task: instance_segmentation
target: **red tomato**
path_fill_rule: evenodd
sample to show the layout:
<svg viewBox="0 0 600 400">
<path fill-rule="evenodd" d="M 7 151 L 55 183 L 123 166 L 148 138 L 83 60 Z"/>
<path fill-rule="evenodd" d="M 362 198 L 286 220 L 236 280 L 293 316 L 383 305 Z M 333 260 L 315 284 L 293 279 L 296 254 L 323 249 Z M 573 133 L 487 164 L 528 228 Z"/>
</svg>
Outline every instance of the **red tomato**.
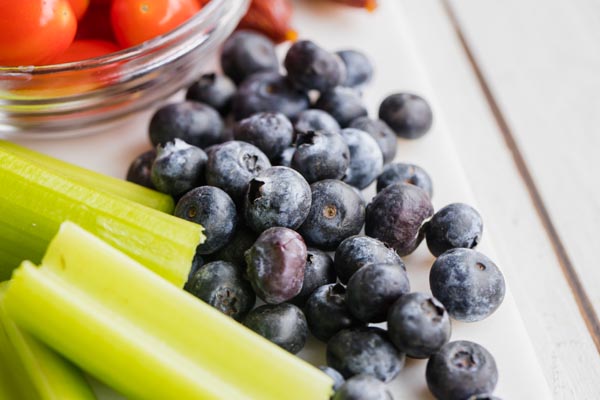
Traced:
<svg viewBox="0 0 600 400">
<path fill-rule="evenodd" d="M 97 5 L 93 0 L 87 11 L 79 22 L 76 36 L 76 40 L 83 39 L 97 39 L 116 42 L 112 29 L 110 18 L 110 6 L 98 4 Z"/>
<path fill-rule="evenodd" d="M 66 50 L 73 40 L 77 26 L 77 21 L 68 0 L 20 0 L 16 2 L 9 0 L 1 0 L 0 5 L 0 66 L 36 65 L 43 63 Z"/>
<path fill-rule="evenodd" d="M 163 34 L 175 28 L 188 19 L 198 11 L 200 7 L 196 0 L 113 0 L 111 10 L 111 20 L 114 32 L 119 44 L 125 48 L 130 47 Z"/>
<path fill-rule="evenodd" d="M 81 18 L 85 13 L 90 3 L 90 0 L 69 0 L 70 3 L 77 20 L 80 20 Z"/>
<path fill-rule="evenodd" d="M 56 64 L 83 60 L 101 56 L 115 52 L 119 50 L 119 47 L 115 44 L 111 42 L 103 40 L 92 40 L 94 39 L 87 40 L 75 40 L 65 52 L 57 57 L 51 60 L 51 63 Z"/>
</svg>

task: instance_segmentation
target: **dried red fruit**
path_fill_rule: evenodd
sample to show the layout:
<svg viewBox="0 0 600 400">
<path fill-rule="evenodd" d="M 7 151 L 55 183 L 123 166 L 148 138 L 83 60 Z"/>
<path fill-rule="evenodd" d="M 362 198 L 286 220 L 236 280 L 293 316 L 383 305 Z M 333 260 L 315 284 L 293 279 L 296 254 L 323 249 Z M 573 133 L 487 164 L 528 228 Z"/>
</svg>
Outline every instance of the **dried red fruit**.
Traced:
<svg viewBox="0 0 600 400">
<path fill-rule="evenodd" d="M 250 29 L 258 31 L 266 35 L 277 43 L 289 40 L 293 40 L 297 39 L 297 32 L 290 27 L 291 18 L 293 9 L 291 0 L 252 0 L 249 9 L 238 25 L 238 29 Z"/>
</svg>

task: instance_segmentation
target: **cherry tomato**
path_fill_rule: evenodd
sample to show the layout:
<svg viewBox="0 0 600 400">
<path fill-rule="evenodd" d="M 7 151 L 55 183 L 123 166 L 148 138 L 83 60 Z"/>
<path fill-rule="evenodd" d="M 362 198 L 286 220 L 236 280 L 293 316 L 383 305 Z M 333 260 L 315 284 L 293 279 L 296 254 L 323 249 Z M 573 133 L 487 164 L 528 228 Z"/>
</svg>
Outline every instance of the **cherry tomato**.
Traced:
<svg viewBox="0 0 600 400">
<path fill-rule="evenodd" d="M 76 40 L 83 39 L 96 39 L 116 42 L 112 29 L 110 18 L 110 5 L 97 4 L 92 1 L 87 11 L 79 22 L 76 36 Z"/>
<path fill-rule="evenodd" d="M 83 39 L 73 41 L 70 47 L 63 53 L 57 57 L 51 60 L 51 63 L 56 64 L 83 60 L 101 56 L 115 52 L 121 49 L 115 44 L 105 40 Z"/>
<path fill-rule="evenodd" d="M 85 13 L 90 3 L 90 0 L 69 0 L 70 3 L 77 20 L 81 20 L 82 17 Z"/>
<path fill-rule="evenodd" d="M 0 5 L 0 65 L 8 66 L 29 65 L 35 65 L 43 63 L 66 50 L 73 40 L 77 26 L 77 21 L 68 0 L 1 0 Z"/>
<path fill-rule="evenodd" d="M 175 28 L 188 19 L 198 11 L 200 7 L 196 0 L 113 0 L 111 10 L 111 20 L 114 32 L 119 44 L 125 48 L 130 47 L 165 33 Z"/>
</svg>

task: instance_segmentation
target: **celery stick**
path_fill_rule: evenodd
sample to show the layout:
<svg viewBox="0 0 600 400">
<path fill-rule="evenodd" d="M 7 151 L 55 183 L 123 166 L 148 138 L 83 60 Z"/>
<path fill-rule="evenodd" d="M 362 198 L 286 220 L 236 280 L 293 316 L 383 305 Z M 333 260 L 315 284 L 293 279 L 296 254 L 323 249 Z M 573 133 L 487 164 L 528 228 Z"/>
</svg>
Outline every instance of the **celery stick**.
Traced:
<svg viewBox="0 0 600 400">
<path fill-rule="evenodd" d="M 8 284 L 0 283 L 0 360 L 2 376 L 0 394 L 4 395 L 1 399 L 38 400 L 59 400 L 63 399 L 76 400 L 92 400 L 96 398 L 81 371 L 45 345 L 22 330 L 10 319 L 6 313 L 3 303 Z"/>
<path fill-rule="evenodd" d="M 17 155 L 0 151 L 0 248 L 0 253 L 9 253 L 11 257 L 0 259 L 0 276 L 6 278 L 19 262 L 25 259 L 39 262 L 48 243 L 56 233 L 61 223 L 68 218 L 132 257 L 171 282 L 181 287 L 187 279 L 196 247 L 203 238 L 201 226 L 122 198 L 94 190 L 53 173 L 35 163 L 30 162 Z"/>
<path fill-rule="evenodd" d="M 0 152 L 6 152 L 16 155 L 36 164 L 48 170 L 71 180 L 77 183 L 99 191 L 120 196 L 152 208 L 171 214 L 174 209 L 174 202 L 171 196 L 144 187 L 136 184 L 92 171 L 54 158 L 18 145 L 5 140 L 0 140 Z"/>
<path fill-rule="evenodd" d="M 11 317 L 26 329 L 75 363 L 129 398 L 144 399 L 195 399 L 328 400 L 331 393 L 332 382 L 330 378 L 312 366 L 278 347 L 184 291 L 172 286 L 119 251 L 73 224 L 65 222 L 51 243 L 39 268 L 26 261 L 14 273 L 6 298 L 5 305 Z"/>
</svg>

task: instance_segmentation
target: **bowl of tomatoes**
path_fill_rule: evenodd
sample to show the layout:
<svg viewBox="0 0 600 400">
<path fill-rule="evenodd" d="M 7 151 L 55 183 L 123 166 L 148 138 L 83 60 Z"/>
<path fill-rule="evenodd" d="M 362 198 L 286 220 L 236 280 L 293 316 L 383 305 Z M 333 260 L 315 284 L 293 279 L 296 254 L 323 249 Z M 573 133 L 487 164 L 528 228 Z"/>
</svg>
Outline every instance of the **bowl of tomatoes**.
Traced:
<svg viewBox="0 0 600 400">
<path fill-rule="evenodd" d="M 211 61 L 214 53 L 236 26 L 248 7 L 248 0 L 20 0 L 16 2 L 0 2 L 0 131 L 0 135 L 66 135 L 77 132 L 101 129 L 135 112 L 146 109 L 192 82 Z"/>
</svg>

